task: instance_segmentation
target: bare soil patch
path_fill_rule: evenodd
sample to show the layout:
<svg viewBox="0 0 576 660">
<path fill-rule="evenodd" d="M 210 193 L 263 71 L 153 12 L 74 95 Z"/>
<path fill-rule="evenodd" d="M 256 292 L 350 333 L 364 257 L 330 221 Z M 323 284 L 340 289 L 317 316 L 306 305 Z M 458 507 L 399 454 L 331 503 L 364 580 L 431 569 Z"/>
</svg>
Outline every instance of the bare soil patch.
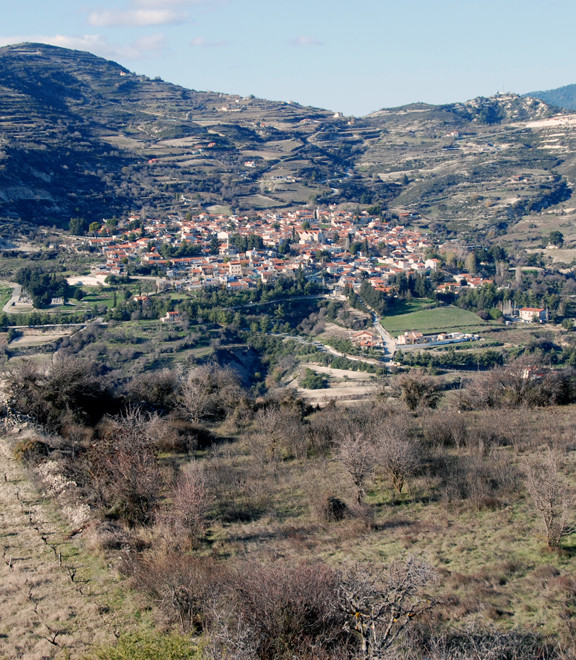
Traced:
<svg viewBox="0 0 576 660">
<path fill-rule="evenodd" d="M 47 330 L 29 328 L 29 329 L 22 329 L 22 336 L 14 339 L 11 343 L 14 347 L 21 348 L 31 346 L 37 346 L 47 344 L 66 336 L 69 336 L 78 330 L 75 328 L 62 328 Z"/>
<path fill-rule="evenodd" d="M 102 274 L 97 275 L 84 275 L 71 277 L 67 278 L 68 284 L 73 285 L 96 286 L 101 285 L 108 286 L 105 280 L 107 276 Z"/>
<path fill-rule="evenodd" d="M 326 374 L 331 380 L 328 388 L 315 390 L 304 389 L 298 385 L 298 377 L 289 384 L 298 391 L 298 395 L 312 405 L 325 405 L 332 400 L 343 403 L 361 400 L 374 396 L 379 386 L 373 375 L 362 372 L 334 368 L 312 364 L 304 364 L 303 368 L 307 367 L 318 373 Z"/>
</svg>

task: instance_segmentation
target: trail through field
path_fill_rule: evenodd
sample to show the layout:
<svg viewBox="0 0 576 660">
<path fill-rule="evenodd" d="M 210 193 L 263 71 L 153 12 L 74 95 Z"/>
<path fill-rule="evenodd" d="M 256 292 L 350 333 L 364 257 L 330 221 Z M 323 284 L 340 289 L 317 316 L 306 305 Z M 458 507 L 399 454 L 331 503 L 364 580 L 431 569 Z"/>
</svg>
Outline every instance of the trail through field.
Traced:
<svg viewBox="0 0 576 660">
<path fill-rule="evenodd" d="M 121 632 L 122 624 L 110 603 L 112 577 L 106 570 L 101 560 L 79 550 L 79 546 L 69 539 L 70 528 L 58 514 L 53 503 L 44 501 L 29 481 L 23 467 L 13 459 L 7 440 L 1 437 L 0 445 L 0 659 L 20 658 L 30 660 L 64 657 L 77 658 L 93 643 L 108 642 L 114 640 L 114 631 Z"/>
</svg>

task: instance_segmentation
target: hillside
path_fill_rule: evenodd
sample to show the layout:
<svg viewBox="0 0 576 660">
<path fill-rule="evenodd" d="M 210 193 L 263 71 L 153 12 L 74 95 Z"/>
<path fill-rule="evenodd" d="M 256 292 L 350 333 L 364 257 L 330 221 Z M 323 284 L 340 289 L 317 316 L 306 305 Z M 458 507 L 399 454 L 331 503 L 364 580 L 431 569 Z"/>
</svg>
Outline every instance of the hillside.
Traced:
<svg viewBox="0 0 576 660">
<path fill-rule="evenodd" d="M 71 217 L 82 216 L 88 221 L 134 212 L 160 213 L 226 209 L 230 212 L 308 204 L 378 205 L 384 210 L 409 210 L 425 226 L 456 231 L 466 236 L 502 234 L 526 216 L 547 209 L 563 211 L 562 203 L 570 198 L 576 171 L 571 117 L 542 101 L 508 94 L 442 106 L 418 104 L 380 111 L 361 118 L 345 117 L 320 109 L 188 89 L 132 73 L 117 64 L 90 54 L 38 44 L 23 44 L 0 48 L 0 219 L 66 226 Z"/>
<path fill-rule="evenodd" d="M 531 97 L 540 99 L 552 105 L 569 110 L 576 110 L 576 84 L 572 84 L 549 90 L 531 92 L 525 95 Z"/>
</svg>

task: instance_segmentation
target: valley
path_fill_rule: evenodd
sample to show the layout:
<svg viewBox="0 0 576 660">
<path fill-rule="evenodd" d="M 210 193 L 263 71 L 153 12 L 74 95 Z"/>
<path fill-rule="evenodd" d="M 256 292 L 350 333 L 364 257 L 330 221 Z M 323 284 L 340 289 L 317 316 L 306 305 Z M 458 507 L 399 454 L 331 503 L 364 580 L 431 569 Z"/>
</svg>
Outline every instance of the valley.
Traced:
<svg viewBox="0 0 576 660">
<path fill-rule="evenodd" d="M 576 204 L 576 115 L 540 99 L 508 93 L 439 106 L 418 103 L 356 117 L 291 103 L 192 90 L 137 74 L 95 55 L 40 44 L 0 47 L 0 530 L 4 592 L 0 596 L 0 657 L 29 659 L 76 658 L 83 660 L 367 660 L 568 659 L 576 657 L 576 442 Z"/>
</svg>

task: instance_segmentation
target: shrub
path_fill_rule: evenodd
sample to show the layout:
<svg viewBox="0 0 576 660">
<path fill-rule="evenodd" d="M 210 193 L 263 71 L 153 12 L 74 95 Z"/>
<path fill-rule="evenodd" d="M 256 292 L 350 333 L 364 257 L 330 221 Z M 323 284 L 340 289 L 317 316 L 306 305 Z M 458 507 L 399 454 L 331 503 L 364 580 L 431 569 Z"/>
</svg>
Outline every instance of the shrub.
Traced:
<svg viewBox="0 0 576 660">
<path fill-rule="evenodd" d="M 252 657 L 264 660 L 274 660 L 298 658 L 328 658 L 330 651 L 342 653 L 342 657 L 351 657 L 352 639 L 343 629 L 345 619 L 337 601 L 338 585 L 337 575 L 322 563 L 307 563 L 292 565 L 280 561 L 271 565 L 263 566 L 252 563 L 240 564 L 230 576 L 227 590 L 222 594 L 223 598 L 217 605 L 217 625 L 209 632 L 215 657 Z M 245 645 L 250 643 L 252 656 L 235 655 Z M 343 655 L 348 648 L 348 656 Z"/>
<path fill-rule="evenodd" d="M 153 603 L 157 605 L 168 623 L 177 623 L 184 632 L 200 632 L 206 629 L 214 600 L 221 591 L 220 585 L 224 579 L 225 572 L 212 559 L 195 557 L 177 552 L 168 552 L 138 558 L 124 565 L 124 570 L 132 575 L 132 581 L 135 586 L 146 593 Z"/>
<path fill-rule="evenodd" d="M 206 421 L 219 421 L 225 419 L 227 415 L 233 412 L 243 397 L 244 393 L 236 373 L 231 368 L 222 368 L 212 363 L 194 368 L 188 375 L 180 390 L 179 399 L 179 405 L 187 419 L 193 422 Z"/>
<path fill-rule="evenodd" d="M 5 377 L 9 387 L 8 405 L 13 409 L 31 417 L 51 431 L 58 432 L 66 425 L 72 423 L 95 423 L 105 412 L 114 410 L 114 402 L 101 377 L 95 364 L 70 357 L 56 354 L 55 358 L 49 365 L 31 360 L 22 362 L 7 369 Z"/>
<path fill-rule="evenodd" d="M 169 410 L 173 408 L 175 404 L 179 387 L 179 380 L 178 376 L 175 372 L 168 369 L 161 369 L 163 370 L 150 371 L 139 374 L 131 380 L 127 387 L 128 398 L 138 405 L 144 404 L 152 409 L 160 409 Z"/>
<path fill-rule="evenodd" d="M 324 389 L 328 387 L 328 380 L 326 376 L 322 374 L 316 372 L 311 369 L 307 368 L 305 371 L 304 376 L 300 379 L 299 384 L 302 387 L 308 389 Z"/>
<path fill-rule="evenodd" d="M 343 500 L 333 495 L 324 495 L 316 505 L 316 509 L 319 519 L 325 522 L 337 522 L 343 520 L 346 516 L 348 512 L 348 506 Z"/>
<path fill-rule="evenodd" d="M 36 437 L 31 438 L 26 438 L 19 441 L 14 448 L 14 457 L 18 460 L 27 463 L 34 463 L 48 455 L 49 451 L 48 445 L 43 441 Z"/>
<path fill-rule="evenodd" d="M 199 423 L 192 423 L 174 416 L 162 417 L 153 415 L 147 425 L 147 431 L 156 449 L 160 451 L 175 453 L 190 453 L 196 450 L 206 449 L 214 445 L 218 439 L 212 432 Z"/>
<path fill-rule="evenodd" d="M 168 543 L 174 548 L 188 549 L 196 544 L 199 538 L 204 531 L 206 514 L 212 499 L 208 491 L 206 479 L 202 467 L 195 463 L 190 463 L 182 469 L 177 481 L 170 493 L 166 505 L 156 514 L 156 521 L 162 529 Z"/>
<path fill-rule="evenodd" d="M 148 660 L 155 658 L 166 660 L 190 660 L 197 657 L 195 645 L 189 637 L 173 633 L 165 634 L 158 632 L 138 632 L 122 636 L 114 645 L 103 645 L 91 650 L 86 657 L 86 660 Z"/>
<path fill-rule="evenodd" d="M 130 526 L 149 522 L 162 490 L 162 479 L 153 446 L 147 430 L 147 418 L 136 411 L 131 411 L 122 416 L 107 419 L 98 427 L 98 438 L 83 458 L 86 472 L 89 476 L 89 481 L 86 485 L 98 499 L 98 503 L 104 508 L 106 517 L 122 520 Z"/>
<path fill-rule="evenodd" d="M 409 410 L 415 410 L 419 408 L 435 408 L 439 401 L 441 394 L 438 389 L 436 383 L 421 370 L 413 370 L 399 378 L 398 384 L 402 398 Z"/>
<path fill-rule="evenodd" d="M 576 531 L 576 526 L 572 512 L 576 501 L 576 494 L 573 487 L 564 476 L 561 457 L 558 452 L 549 450 L 546 455 L 540 460 L 533 458 L 524 462 L 524 483 L 539 516 L 545 532 L 547 543 L 550 548 L 559 548 L 563 539 Z"/>
<path fill-rule="evenodd" d="M 300 413 L 296 410 L 291 408 L 285 409 L 276 405 L 272 405 L 258 411 L 254 418 L 255 431 L 249 435 L 249 442 L 253 453 L 265 462 L 279 460 L 284 460 L 292 458 L 302 458 L 306 456 L 309 448 L 309 437 L 301 421 Z"/>
<path fill-rule="evenodd" d="M 572 369 L 559 370 L 555 371 L 542 366 L 538 360 L 531 358 L 520 358 L 505 367 L 496 367 L 489 372 L 478 376 L 468 385 L 462 394 L 461 400 L 463 407 L 470 409 L 485 408 L 507 408 L 564 405 L 576 399 L 576 379 Z"/>
</svg>

